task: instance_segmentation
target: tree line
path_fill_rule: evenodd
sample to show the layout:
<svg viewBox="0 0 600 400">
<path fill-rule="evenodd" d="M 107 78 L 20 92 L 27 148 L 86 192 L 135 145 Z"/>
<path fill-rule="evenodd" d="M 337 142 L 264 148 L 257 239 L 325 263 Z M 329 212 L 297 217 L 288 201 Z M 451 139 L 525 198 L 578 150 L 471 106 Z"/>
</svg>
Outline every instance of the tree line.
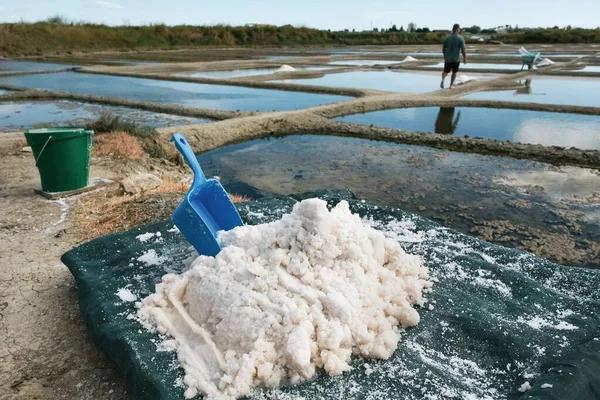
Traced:
<svg viewBox="0 0 600 400">
<path fill-rule="evenodd" d="M 0 55 L 26 55 L 49 54 L 106 50 L 133 50 L 191 48 L 203 46 L 226 47 L 291 46 L 339 46 L 364 45 L 440 44 L 448 31 L 433 31 L 428 28 L 419 28 L 413 23 L 406 28 L 393 26 L 386 30 L 353 31 L 347 30 L 338 31 L 313 29 L 305 27 L 262 25 L 232 26 L 223 25 L 211 26 L 196 26 L 186 25 L 170 26 L 163 24 L 157 24 L 145 26 L 109 26 L 84 22 L 69 22 L 60 17 L 54 17 L 46 21 L 33 23 L 14 23 L 0 24 Z M 491 38 L 510 43 L 600 43 L 600 29 L 559 29 L 551 28 L 528 30 L 515 28 L 498 35 L 495 31 Z M 463 30 L 473 33 L 486 33 L 486 31 L 474 25 Z"/>
</svg>

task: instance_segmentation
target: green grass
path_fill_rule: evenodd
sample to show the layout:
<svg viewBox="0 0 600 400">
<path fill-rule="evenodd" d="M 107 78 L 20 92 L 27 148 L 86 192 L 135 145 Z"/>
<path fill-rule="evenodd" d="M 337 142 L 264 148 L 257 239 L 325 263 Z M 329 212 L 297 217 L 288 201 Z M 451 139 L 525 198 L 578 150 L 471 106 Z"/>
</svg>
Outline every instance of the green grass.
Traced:
<svg viewBox="0 0 600 400">
<path fill-rule="evenodd" d="M 48 55 L 107 50 L 116 50 L 127 51 L 132 50 L 194 48 L 211 46 L 216 47 L 233 47 L 325 45 L 378 45 L 439 43 L 445 37 L 445 33 L 365 32 L 335 32 L 288 25 L 279 27 L 267 25 L 251 26 L 171 26 L 163 25 L 110 27 L 96 24 L 67 22 L 60 17 L 53 17 L 49 22 L 0 24 L 0 55 Z"/>
<path fill-rule="evenodd" d="M 129 120 L 120 117 L 107 112 L 102 114 L 99 119 L 87 125 L 85 129 L 91 129 L 97 134 L 117 132 L 125 132 L 140 139 L 140 143 L 145 152 L 154 158 L 167 158 L 167 154 L 164 148 L 157 141 L 158 133 L 155 128 L 149 126 L 141 125 Z"/>
<path fill-rule="evenodd" d="M 209 47 L 309 46 L 386 45 L 419 44 L 440 44 L 446 34 L 442 32 L 412 33 L 387 31 L 383 32 L 366 31 L 362 32 L 319 30 L 305 27 L 261 25 L 249 26 L 192 26 L 188 25 L 170 26 L 159 24 L 144 26 L 110 26 L 80 22 L 71 22 L 60 16 L 55 16 L 43 22 L 29 23 L 14 23 L 0 24 L 0 55 L 8 56 L 23 55 L 61 55 L 82 52 L 109 50 L 127 51 L 134 50 L 173 49 Z M 504 35 L 495 35 L 494 39 L 500 40 L 506 43 L 600 43 L 600 29 L 569 29 L 550 28 L 533 30 L 514 30 Z"/>
<path fill-rule="evenodd" d="M 87 125 L 86 128 L 92 130 L 96 133 L 106 133 L 118 131 L 122 131 L 140 138 L 152 138 L 158 134 L 156 130 L 152 127 L 138 124 L 132 121 L 120 117 L 109 112 L 106 112 L 101 115 L 99 119 Z"/>
</svg>

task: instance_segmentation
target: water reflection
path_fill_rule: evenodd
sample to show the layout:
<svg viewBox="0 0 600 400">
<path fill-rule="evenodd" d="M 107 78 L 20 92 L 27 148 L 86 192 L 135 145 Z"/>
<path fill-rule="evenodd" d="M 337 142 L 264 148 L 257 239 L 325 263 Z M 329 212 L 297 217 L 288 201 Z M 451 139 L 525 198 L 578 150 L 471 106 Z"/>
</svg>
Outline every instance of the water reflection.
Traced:
<svg viewBox="0 0 600 400">
<path fill-rule="evenodd" d="M 566 78 L 544 77 L 536 76 L 533 85 L 531 80 L 519 83 L 524 86 L 516 91 L 512 90 L 504 90 L 484 91 L 470 94 L 465 96 L 465 98 L 488 100 L 499 100 L 510 101 L 514 100 L 515 95 L 524 94 L 528 95 L 525 101 L 532 102 L 550 104 L 572 105 L 600 107 L 600 79 L 586 78 Z"/>
<path fill-rule="evenodd" d="M 363 89 L 370 89 L 386 91 L 394 91 L 412 93 L 422 93 L 434 90 L 439 87 L 439 78 L 437 74 L 427 73 L 397 72 L 388 70 L 384 71 L 357 71 L 341 73 L 328 74 L 323 77 L 310 79 L 295 79 L 291 82 L 298 84 L 317 85 L 339 87 L 345 87 Z"/>
<path fill-rule="evenodd" d="M 387 110 L 347 116 L 336 119 L 341 121 L 414 131 L 474 137 L 482 137 L 492 139 L 552 146 L 575 147 L 582 149 L 600 149 L 600 117 L 593 115 L 542 112 L 523 110 L 477 108 L 473 107 L 441 107 L 421 107 L 403 109 Z M 523 91 L 531 89 L 526 86 L 531 84 L 523 81 Z"/>
<path fill-rule="evenodd" d="M 520 64 L 510 64 L 488 63 L 471 63 L 461 66 L 464 69 L 484 69 L 513 70 L 520 70 L 521 66 Z M 440 69 L 444 67 L 444 63 L 439 63 L 432 65 L 426 65 L 422 67 L 425 68 Z"/>
<path fill-rule="evenodd" d="M 532 93 L 531 85 L 532 79 L 533 78 L 529 77 L 523 81 L 519 79 L 518 83 L 523 86 L 522 88 L 518 89 L 515 91 L 515 95 L 528 95 Z"/>
<path fill-rule="evenodd" d="M 568 128 L 563 124 L 540 118 L 533 118 L 531 119 L 522 121 L 516 128 L 513 139 L 516 143 L 517 142 L 559 146 L 567 148 L 573 147 L 583 149 L 600 149 L 600 123 L 588 122 L 572 122 L 568 124 Z"/>
<path fill-rule="evenodd" d="M 4 60 L 0 60 L 0 73 L 5 72 L 28 71 L 37 71 L 59 69 L 63 69 L 72 68 L 76 65 L 64 64 L 48 63 L 42 62 L 22 61 Z"/>
<path fill-rule="evenodd" d="M 435 133 L 453 135 L 458 125 L 461 114 L 460 110 L 454 119 L 455 107 L 441 107 L 439 110 L 438 116 L 436 120 L 434 129 Z"/>
<path fill-rule="evenodd" d="M 67 101 L 58 101 L 56 102 L 26 102 L 0 103 L 0 131 L 9 131 L 20 130 L 40 126 L 67 125 L 81 125 L 97 119 L 104 113 L 108 112 L 125 120 L 131 120 L 139 124 L 157 127 L 173 126 L 208 122 L 209 120 L 150 112 L 122 107 L 114 107 Z"/>
<path fill-rule="evenodd" d="M 228 190 L 249 195 L 280 195 L 324 189 L 349 189 L 359 197 L 420 214 L 467 233 L 482 232 L 488 229 L 494 233 L 493 239 L 505 245 L 522 247 L 531 242 L 531 235 L 565 235 L 572 238 L 581 249 L 590 248 L 589 259 L 593 261 L 594 247 L 589 245 L 600 240 L 600 227 L 590 222 L 589 214 L 597 215 L 600 205 L 591 202 L 581 207 L 565 200 L 559 186 L 565 182 L 571 182 L 564 192 L 581 200 L 588 199 L 600 183 L 600 174 L 577 168 L 557 171 L 546 164 L 508 158 L 459 153 L 421 147 L 349 138 L 304 135 L 258 140 L 222 148 L 197 156 L 208 177 L 218 175 Z M 496 233 L 493 228 L 499 220 L 502 225 Z M 586 264 L 585 258 L 572 263 Z M 565 219 L 572 217 L 578 218 L 576 223 Z M 583 178 L 572 182 L 572 177 Z"/>
<path fill-rule="evenodd" d="M 32 88 L 59 90 L 83 94 L 118 97 L 122 98 L 203 108 L 250 111 L 256 110 L 261 111 L 284 110 L 309 108 L 326 103 L 347 100 L 349 97 L 342 96 L 260 89 L 232 86 L 163 81 L 141 78 L 135 78 L 68 72 L 49 75 L 35 75 L 4 77 L 0 77 L 0 83 Z"/>
</svg>

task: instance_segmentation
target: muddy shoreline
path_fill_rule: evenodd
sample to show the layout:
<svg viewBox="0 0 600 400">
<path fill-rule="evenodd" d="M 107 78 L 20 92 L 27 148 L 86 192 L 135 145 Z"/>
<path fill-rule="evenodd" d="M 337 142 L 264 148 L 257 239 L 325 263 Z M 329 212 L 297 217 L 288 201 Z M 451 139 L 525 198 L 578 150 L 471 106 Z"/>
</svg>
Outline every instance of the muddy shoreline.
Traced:
<svg viewBox="0 0 600 400">
<path fill-rule="evenodd" d="M 600 151 L 596 150 L 569 149 L 531 144 L 508 142 L 482 138 L 460 137 L 420 132 L 414 132 L 334 121 L 314 115 L 307 117 L 295 113 L 291 115 L 268 118 L 261 116 L 234 119 L 211 124 L 182 126 L 157 129 L 163 137 L 162 142 L 168 147 L 168 139 L 175 131 L 184 134 L 196 152 L 202 153 L 224 146 L 261 138 L 303 134 L 342 136 L 405 144 L 417 145 L 460 152 L 487 155 L 495 155 L 546 162 L 556 165 L 571 165 L 596 169 L 600 169 Z"/>
<path fill-rule="evenodd" d="M 156 112 L 181 116 L 201 118 L 205 118 L 213 120 L 221 120 L 257 114 L 259 112 L 246 112 L 195 108 L 159 103 L 130 100 L 120 98 L 77 94 L 68 92 L 47 90 L 33 90 L 21 87 L 7 86 L 0 85 L 0 88 L 15 91 L 15 93 L 8 93 L 0 96 L 0 104 L 4 102 L 25 101 L 68 100 L 87 103 L 106 105 L 119 106 L 146 111 Z"/>
<path fill-rule="evenodd" d="M 60 99 L 97 104 L 120 106 L 155 112 L 215 120 L 220 122 L 171 128 L 161 128 L 163 147 L 169 148 L 168 138 L 175 130 L 190 136 L 189 141 L 197 152 L 205 152 L 221 146 L 263 137 L 302 134 L 338 135 L 420 145 L 461 152 L 496 155 L 547 162 L 558 165 L 570 165 L 600 169 L 600 151 L 506 142 L 489 139 L 460 137 L 406 131 L 366 125 L 351 124 L 330 120 L 341 116 L 389 109 L 419 107 L 476 107 L 525 110 L 593 115 L 600 115 L 600 107 L 569 106 L 453 98 L 430 95 L 392 94 L 372 95 L 296 111 L 262 112 L 239 112 L 208 109 L 201 109 L 99 96 L 83 95 L 59 91 L 25 90 L 12 86 L 4 86 L 0 87 L 17 91 L 0 96 L 0 102 Z"/>
</svg>

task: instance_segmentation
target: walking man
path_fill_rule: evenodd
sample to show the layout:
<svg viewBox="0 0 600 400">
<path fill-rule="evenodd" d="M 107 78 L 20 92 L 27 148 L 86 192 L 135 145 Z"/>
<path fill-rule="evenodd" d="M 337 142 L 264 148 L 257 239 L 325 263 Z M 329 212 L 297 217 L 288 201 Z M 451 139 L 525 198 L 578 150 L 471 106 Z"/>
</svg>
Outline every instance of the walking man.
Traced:
<svg viewBox="0 0 600 400">
<path fill-rule="evenodd" d="M 452 89 L 460 63 L 460 54 L 462 51 L 463 58 L 463 62 L 467 64 L 467 58 L 464 38 L 458 34 L 460 33 L 460 24 L 455 24 L 452 30 L 452 34 L 446 38 L 443 44 L 443 52 L 445 63 L 440 88 L 444 89 L 445 80 L 449 72 L 452 71 L 451 81 L 449 88 Z"/>
</svg>

